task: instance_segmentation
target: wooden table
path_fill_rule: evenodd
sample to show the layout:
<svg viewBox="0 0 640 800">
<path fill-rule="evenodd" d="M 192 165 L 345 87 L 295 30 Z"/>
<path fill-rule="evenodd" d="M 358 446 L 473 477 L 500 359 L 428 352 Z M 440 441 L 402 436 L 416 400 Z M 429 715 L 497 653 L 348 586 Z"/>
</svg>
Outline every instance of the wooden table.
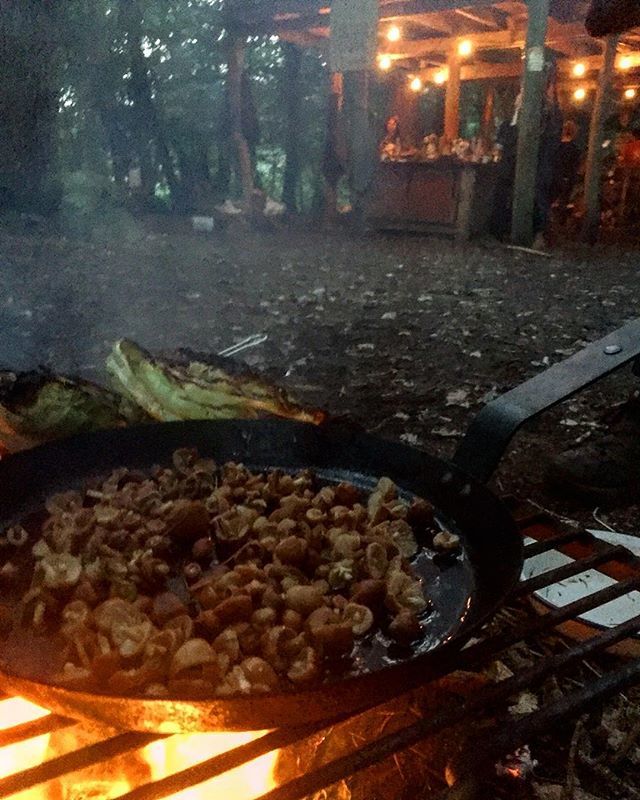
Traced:
<svg viewBox="0 0 640 800">
<path fill-rule="evenodd" d="M 491 215 L 495 188 L 496 167 L 493 163 L 481 164 L 462 162 L 454 158 L 442 158 L 431 162 L 408 161 L 404 162 L 379 162 L 367 207 L 367 218 L 371 226 L 379 230 L 404 230 L 451 235 L 463 240 L 487 231 Z"/>
</svg>

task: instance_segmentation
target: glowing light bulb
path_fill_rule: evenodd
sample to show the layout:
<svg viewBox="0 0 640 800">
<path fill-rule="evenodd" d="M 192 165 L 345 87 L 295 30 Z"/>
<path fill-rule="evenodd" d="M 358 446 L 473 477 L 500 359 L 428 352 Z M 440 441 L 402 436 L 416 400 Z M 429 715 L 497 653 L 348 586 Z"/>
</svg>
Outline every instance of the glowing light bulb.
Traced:
<svg viewBox="0 0 640 800">
<path fill-rule="evenodd" d="M 586 90 L 582 87 L 579 88 L 574 91 L 573 96 L 573 97 L 575 101 L 580 102 L 584 101 L 586 97 Z"/>
<path fill-rule="evenodd" d="M 391 42 L 398 42 L 401 38 L 401 31 L 399 27 L 393 24 L 388 30 L 387 35 L 387 39 Z"/>
<path fill-rule="evenodd" d="M 380 56 L 378 60 L 378 64 L 380 69 L 384 71 L 388 71 L 392 65 L 392 60 L 390 56 L 385 54 Z"/>
<path fill-rule="evenodd" d="M 576 77 L 583 77 L 586 72 L 586 65 L 581 62 L 577 62 L 573 67 L 572 73 Z"/>
<path fill-rule="evenodd" d="M 460 57 L 464 58 L 468 57 L 472 54 L 473 50 L 473 43 L 468 39 L 460 42 L 458 46 L 458 53 Z"/>
<path fill-rule="evenodd" d="M 419 77 L 415 77 L 410 81 L 410 86 L 411 90 L 417 93 L 418 92 L 422 91 L 423 87 L 423 82 Z"/>
<path fill-rule="evenodd" d="M 434 74 L 434 82 L 439 85 L 441 85 L 445 83 L 447 79 L 447 74 L 446 70 L 440 70 Z"/>
<path fill-rule="evenodd" d="M 633 59 L 629 56 L 622 56 L 619 61 L 619 69 L 624 70 L 629 70 L 633 65 Z"/>
<path fill-rule="evenodd" d="M 636 96 L 636 89 L 634 88 L 629 88 L 625 90 L 624 95 L 625 99 L 630 100 L 634 99 Z"/>
</svg>

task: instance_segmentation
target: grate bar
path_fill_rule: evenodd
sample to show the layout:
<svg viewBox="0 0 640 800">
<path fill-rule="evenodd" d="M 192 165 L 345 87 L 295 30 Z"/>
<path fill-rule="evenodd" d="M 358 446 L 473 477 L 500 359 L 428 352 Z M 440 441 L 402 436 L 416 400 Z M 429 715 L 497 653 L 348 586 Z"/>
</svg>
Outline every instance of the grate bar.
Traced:
<svg viewBox="0 0 640 800">
<path fill-rule="evenodd" d="M 153 734 L 146 734 L 130 732 L 118 735 L 80 749 L 52 759 L 41 764 L 11 775 L 0 780 L 0 797 L 6 797 L 18 791 L 24 791 L 77 770 L 86 768 L 128 752 L 137 750 L 156 740 L 166 738 L 166 736 Z"/>
<path fill-rule="evenodd" d="M 468 668 L 485 662 L 518 642 L 535 635 L 548 631 L 554 627 L 627 594 L 632 591 L 640 589 L 640 576 L 626 579 L 599 590 L 564 606 L 552 610 L 540 617 L 523 629 L 519 629 L 500 634 L 487 640 L 481 641 L 462 650 L 458 667 L 462 666 Z"/>
<path fill-rule="evenodd" d="M 616 559 L 627 561 L 634 558 L 627 548 L 619 545 L 607 548 L 584 559 L 573 561 L 567 564 L 545 572 L 537 576 L 522 581 L 516 589 L 517 594 L 531 593 L 540 589 L 571 577 Z"/>
<path fill-rule="evenodd" d="M 424 719 L 412 725 L 377 739 L 354 752 L 336 759 L 261 796 L 258 800 L 299 800 L 381 761 L 395 753 L 450 727 L 481 715 L 487 706 L 504 702 L 515 693 L 536 684 L 592 654 L 622 640 L 640 628 L 640 615 L 614 628 L 584 642 L 572 649 L 541 661 L 529 669 L 502 682 L 480 691 L 473 700 L 428 719 Z M 637 667 L 640 673 L 640 659 Z"/>
<path fill-rule="evenodd" d="M 313 725 L 295 728 L 279 729 L 270 732 L 257 739 L 213 757 L 201 763 L 173 774 L 162 779 L 145 784 L 119 796 L 118 800 L 158 800 L 209 780 L 274 750 L 287 747 L 325 729 L 343 718 L 329 723 L 325 720 Z"/>
<path fill-rule="evenodd" d="M 59 730 L 76 725 L 78 722 L 55 714 L 50 714 L 41 718 L 14 726 L 5 730 L 0 731 L 0 748 L 33 738 L 40 735 L 52 733 Z"/>
<path fill-rule="evenodd" d="M 524 550 L 524 558 L 527 559 L 541 554 L 578 540 L 593 540 L 593 537 L 585 531 L 581 530 L 571 530 L 547 539 L 541 540 L 525 545 Z M 523 535 L 528 534 L 525 528 Z"/>
<path fill-rule="evenodd" d="M 533 738 L 546 732 L 559 722 L 577 717 L 588 711 L 593 711 L 611 697 L 638 683 L 640 679 L 640 658 L 612 672 L 607 673 L 584 687 L 574 691 L 547 707 L 516 720 L 511 717 L 500 720 L 493 728 L 489 737 L 485 736 L 479 745 L 466 753 L 464 774 L 451 790 L 446 790 L 437 796 L 436 800 L 451 800 L 455 797 L 464 797 L 464 787 L 476 785 L 476 776 L 489 768 L 500 758 L 522 746 Z"/>
</svg>

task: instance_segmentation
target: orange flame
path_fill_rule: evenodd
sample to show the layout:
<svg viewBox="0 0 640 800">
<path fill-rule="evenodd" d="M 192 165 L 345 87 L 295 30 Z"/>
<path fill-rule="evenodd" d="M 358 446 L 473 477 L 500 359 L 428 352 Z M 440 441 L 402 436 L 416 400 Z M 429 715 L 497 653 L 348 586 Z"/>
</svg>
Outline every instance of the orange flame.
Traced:
<svg viewBox="0 0 640 800">
<path fill-rule="evenodd" d="M 141 751 L 142 757 L 149 766 L 151 780 L 158 780 L 249 742 L 265 734 L 261 732 L 176 735 L 149 745 Z M 231 797 L 235 800 L 252 800 L 275 787 L 274 770 L 278 753 L 273 751 L 196 786 L 173 795 L 166 800 L 207 800 L 211 797 Z M 49 752 L 50 734 L 45 734 L 0 748 L 0 779 L 44 762 L 46 758 L 58 754 Z M 111 775 L 107 773 L 98 780 L 84 780 L 80 777 L 65 786 L 65 797 L 69 800 L 80 800 L 86 798 L 116 798 L 133 788 L 128 775 Z M 0 731 L 44 717 L 50 712 L 22 698 L 11 698 L 0 702 Z M 11 796 L 16 800 L 43 800 L 49 797 L 48 790 L 42 786 Z"/>
<path fill-rule="evenodd" d="M 38 765 L 44 761 L 47 751 L 50 735 L 45 734 L 0 748 L 0 779 L 17 772 Z M 49 712 L 30 702 L 21 698 L 10 698 L 0 702 L 0 730 L 6 730 L 15 726 L 30 722 L 46 716 Z M 30 800 L 34 800 L 43 796 L 40 792 L 31 792 L 27 794 Z"/>
<path fill-rule="evenodd" d="M 148 745 L 143 752 L 151 768 L 152 779 L 157 780 L 192 766 L 258 738 L 266 733 L 267 732 L 221 733 L 178 735 Z M 252 800 L 275 787 L 274 770 L 278 751 L 273 751 L 203 783 L 170 796 L 167 800 L 207 800 L 212 797 L 228 797 L 237 800 Z"/>
</svg>

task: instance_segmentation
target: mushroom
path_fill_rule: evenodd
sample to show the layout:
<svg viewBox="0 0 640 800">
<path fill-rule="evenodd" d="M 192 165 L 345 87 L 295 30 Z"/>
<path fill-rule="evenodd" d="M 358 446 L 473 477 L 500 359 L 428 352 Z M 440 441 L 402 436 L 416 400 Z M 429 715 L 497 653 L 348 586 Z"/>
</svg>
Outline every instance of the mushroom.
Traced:
<svg viewBox="0 0 640 800">
<path fill-rule="evenodd" d="M 213 610 L 220 621 L 224 626 L 235 622 L 247 620 L 250 618 L 253 611 L 252 599 L 247 595 L 237 594 L 227 598 L 215 606 Z"/>
<path fill-rule="evenodd" d="M 287 607 L 299 613 L 305 617 L 318 608 L 323 605 L 325 592 L 323 591 L 321 586 L 309 586 L 295 585 L 288 589 L 285 594 L 285 603 Z"/>
<path fill-rule="evenodd" d="M 443 552 L 450 553 L 454 553 L 460 550 L 460 537 L 457 535 L 445 530 L 443 530 L 435 535 L 433 541 L 434 548 Z"/>
<path fill-rule="evenodd" d="M 390 527 L 391 538 L 401 555 L 405 558 L 411 558 L 418 552 L 418 546 L 413 531 L 410 525 L 404 520 L 399 519 L 391 522 Z"/>
<path fill-rule="evenodd" d="M 372 612 L 368 607 L 354 603 L 348 603 L 343 612 L 343 618 L 345 622 L 349 624 L 354 635 L 361 636 L 368 632 L 373 627 L 374 617 Z"/>
<path fill-rule="evenodd" d="M 312 682 L 318 678 L 320 673 L 320 663 L 318 653 L 311 647 L 305 647 L 302 651 L 287 672 L 287 676 L 293 683 L 300 684 Z"/>
<path fill-rule="evenodd" d="M 373 541 L 367 547 L 365 553 L 365 558 L 368 574 L 374 579 L 380 579 L 384 577 L 387 571 L 389 563 L 387 555 L 386 547 L 378 541 Z"/>
<path fill-rule="evenodd" d="M 202 501 L 184 500 L 173 500 L 167 519 L 167 533 L 174 538 L 194 542 L 208 535 L 210 525 L 209 514 L 205 505 Z"/>
<path fill-rule="evenodd" d="M 274 688 L 278 685 L 278 676 L 270 664 L 262 658 L 255 656 L 251 656 L 246 659 L 239 665 L 254 691 L 263 692 L 267 692 Z"/>
<path fill-rule="evenodd" d="M 206 640 L 200 638 L 196 638 L 188 641 L 179 648 L 173 656 L 170 664 L 169 673 L 172 678 L 186 670 L 216 661 L 216 655 L 213 648 Z"/>
<path fill-rule="evenodd" d="M 294 536 L 289 536 L 277 544 L 274 554 L 281 563 L 286 564 L 298 565 L 304 562 L 308 549 L 308 545 L 306 540 L 300 537 Z"/>
</svg>

